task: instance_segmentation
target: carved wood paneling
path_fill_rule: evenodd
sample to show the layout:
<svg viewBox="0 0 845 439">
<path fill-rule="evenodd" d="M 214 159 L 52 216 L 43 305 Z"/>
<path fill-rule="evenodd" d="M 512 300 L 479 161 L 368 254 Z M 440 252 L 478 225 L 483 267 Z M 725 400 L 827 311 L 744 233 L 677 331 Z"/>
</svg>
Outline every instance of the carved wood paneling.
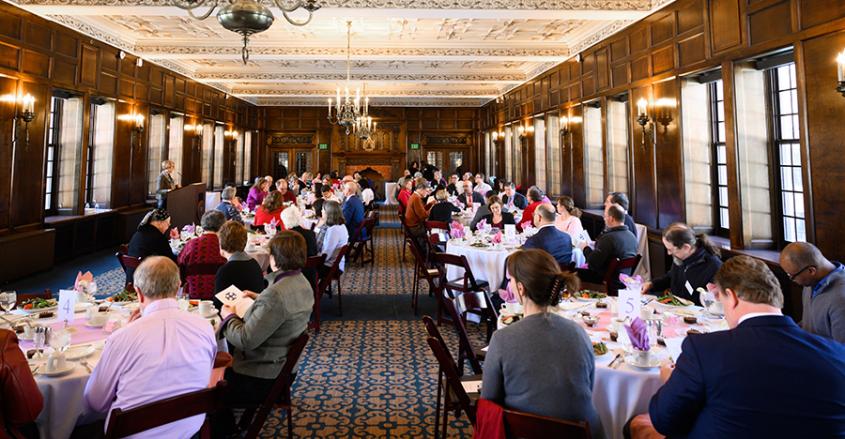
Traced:
<svg viewBox="0 0 845 439">
<path fill-rule="evenodd" d="M 739 2 L 736 0 L 710 0 L 710 6 L 711 40 L 714 52 L 721 52 L 739 46 L 741 42 L 741 32 L 742 22 L 740 15 Z"/>
<path fill-rule="evenodd" d="M 757 44 L 788 35 L 792 32 L 792 17 L 790 4 L 789 0 L 784 1 L 761 10 L 751 13 L 748 18 L 750 33 L 750 44 Z"/>
</svg>

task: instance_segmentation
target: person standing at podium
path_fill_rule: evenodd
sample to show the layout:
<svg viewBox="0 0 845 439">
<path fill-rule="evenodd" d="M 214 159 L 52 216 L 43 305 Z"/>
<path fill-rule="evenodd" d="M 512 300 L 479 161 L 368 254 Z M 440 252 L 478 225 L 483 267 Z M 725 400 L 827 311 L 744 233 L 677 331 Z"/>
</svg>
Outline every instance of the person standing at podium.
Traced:
<svg viewBox="0 0 845 439">
<path fill-rule="evenodd" d="M 175 163 L 171 160 L 166 160 L 162 162 L 162 171 L 157 179 L 156 189 L 157 209 L 165 209 L 167 204 L 167 193 L 172 190 L 176 189 L 180 186 L 174 182 L 172 175 L 175 168 Z"/>
</svg>

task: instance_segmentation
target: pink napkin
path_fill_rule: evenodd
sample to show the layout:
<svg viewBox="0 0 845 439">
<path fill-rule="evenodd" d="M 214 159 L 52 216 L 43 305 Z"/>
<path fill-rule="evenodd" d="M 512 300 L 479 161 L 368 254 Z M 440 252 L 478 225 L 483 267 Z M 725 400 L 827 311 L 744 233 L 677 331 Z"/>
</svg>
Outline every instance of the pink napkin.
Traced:
<svg viewBox="0 0 845 439">
<path fill-rule="evenodd" d="M 477 230 L 482 230 L 486 229 L 487 225 L 486 221 L 487 220 L 483 219 L 479 221 L 476 226 Z"/>
<path fill-rule="evenodd" d="M 643 351 L 648 351 L 650 347 L 647 326 L 643 320 L 638 317 L 632 321 L 631 325 L 624 325 L 633 347 L 638 350 Z"/>
<path fill-rule="evenodd" d="M 192 223 L 193 224 L 183 226 L 182 231 L 188 232 L 188 233 L 192 235 L 195 234 L 196 228 L 196 226 Z"/>
<path fill-rule="evenodd" d="M 173 239 L 178 239 L 180 238 L 180 234 L 178 230 L 176 228 L 172 228 L 170 231 L 170 238 Z"/>
<path fill-rule="evenodd" d="M 520 228 L 524 231 L 533 228 L 532 222 L 530 221 L 525 221 L 520 224 Z"/>
<path fill-rule="evenodd" d="M 93 274 L 89 271 L 83 274 L 81 271 L 79 271 L 74 284 L 74 290 L 78 290 L 81 282 L 85 283 L 89 283 L 93 282 L 94 278 Z"/>
<path fill-rule="evenodd" d="M 453 221 L 450 226 L 450 238 L 462 238 L 465 236 L 465 232 L 464 227 L 461 223 L 457 221 Z"/>
<path fill-rule="evenodd" d="M 619 278 L 621 282 L 625 285 L 627 289 L 634 290 L 640 290 L 642 285 L 642 279 L 640 275 L 633 276 L 629 276 L 623 273 L 620 273 Z"/>
<path fill-rule="evenodd" d="M 503 236 L 501 231 L 500 230 L 491 238 L 491 242 L 494 244 L 500 244 L 502 241 Z"/>
</svg>

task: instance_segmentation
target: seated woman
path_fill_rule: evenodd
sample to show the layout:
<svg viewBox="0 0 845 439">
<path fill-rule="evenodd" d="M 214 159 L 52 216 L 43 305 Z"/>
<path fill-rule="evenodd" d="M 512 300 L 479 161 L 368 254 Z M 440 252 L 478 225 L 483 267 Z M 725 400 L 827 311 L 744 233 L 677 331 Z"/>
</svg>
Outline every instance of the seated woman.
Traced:
<svg viewBox="0 0 845 439">
<path fill-rule="evenodd" d="M 448 200 L 448 192 L 444 189 L 439 189 L 435 194 L 436 204 L 431 208 L 428 219 L 431 221 L 439 221 L 448 223 L 452 223 L 452 214 L 462 211 Z"/>
<path fill-rule="evenodd" d="M 481 397 L 510 409 L 567 420 L 582 420 L 588 422 L 594 438 L 604 438 L 601 423 L 592 401 L 595 367 L 595 362 L 591 342 L 584 329 L 574 322 L 552 312 L 550 308 L 558 303 L 564 290 L 575 291 L 578 285 L 577 277 L 573 274 L 562 272 L 554 258 L 544 251 L 537 249 L 516 251 L 508 257 L 507 272 L 510 276 L 509 285 L 524 308 L 524 318 L 493 333 L 483 367 L 483 380 Z"/>
<path fill-rule="evenodd" d="M 557 202 L 556 210 L 558 215 L 555 222 L 555 227 L 559 230 L 570 235 L 573 240 L 578 240 L 584 230 L 580 220 L 581 210 L 575 206 L 574 201 L 570 196 L 560 196 Z"/>
<path fill-rule="evenodd" d="M 179 255 L 177 262 L 185 279 L 184 291 L 191 299 L 211 299 L 215 291 L 215 274 L 218 268 L 227 262 L 225 257 L 220 255 L 220 246 L 217 233 L 225 222 L 225 218 L 222 212 L 216 210 L 212 210 L 204 213 L 201 219 L 201 225 L 203 229 L 203 234 L 196 238 L 189 240 Z M 200 270 L 200 274 L 189 274 L 191 270 Z"/>
<path fill-rule="evenodd" d="M 214 290 L 215 294 L 233 285 L 241 290 L 257 291 L 264 290 L 266 283 L 263 278 L 263 272 L 258 262 L 244 251 L 247 244 L 248 232 L 242 224 L 232 221 L 224 223 L 218 233 L 220 248 L 220 255 L 228 261 L 218 269 L 215 277 Z M 214 297 L 215 305 L 219 310 L 222 304 Z"/>
<path fill-rule="evenodd" d="M 239 203 L 236 203 L 236 188 L 232 186 L 226 186 L 221 193 L 221 201 L 215 209 L 224 214 L 225 220 L 230 220 L 243 223 L 243 220 L 240 213 Z"/>
<path fill-rule="evenodd" d="M 255 211 L 256 208 L 261 205 L 266 195 L 268 195 L 271 182 L 268 181 L 264 178 L 257 177 L 253 186 L 251 187 L 247 197 L 247 206 L 250 211 Z"/>
<path fill-rule="evenodd" d="M 692 301 L 697 305 L 702 305 L 696 288 L 705 288 L 722 265 L 718 248 L 713 245 L 705 234 L 696 235 L 694 231 L 687 225 L 683 223 L 673 223 L 664 230 L 662 239 L 668 255 L 672 256 L 674 262 L 668 273 L 661 277 L 642 285 L 642 293 L 650 292 L 660 295 L 668 288 L 673 295 Z"/>
<path fill-rule="evenodd" d="M 14 330 L 0 329 L 0 394 L 4 396 L 0 400 L 0 437 L 20 438 L 29 437 L 39 437 L 38 428 L 33 424 L 43 407 L 43 397 L 34 379 L 26 358 L 18 343 Z"/>
<path fill-rule="evenodd" d="M 234 360 L 232 367 L 226 370 L 225 378 L 229 385 L 226 400 L 228 407 L 257 404 L 263 401 L 284 365 L 290 344 L 306 330 L 314 302 L 314 296 L 310 285 L 301 272 L 306 260 L 306 245 L 301 235 L 291 231 L 282 231 L 273 237 L 269 243 L 273 273 L 265 277 L 269 285 L 259 293 L 247 290 L 243 294 L 256 300 L 241 318 L 234 314 L 234 309 L 224 305 L 221 311 L 223 320 L 221 332 L 231 347 Z M 235 424 L 231 411 L 225 411 L 214 419 L 215 436 L 230 433 Z"/>
<path fill-rule="evenodd" d="M 472 226 L 473 230 L 477 229 L 478 222 L 485 221 L 487 224 L 499 229 L 504 229 L 505 224 L 511 224 L 515 225 L 515 221 L 513 215 L 510 213 L 503 211 L 503 206 L 500 198 L 495 195 L 491 195 L 488 199 L 488 208 L 490 213 L 482 217 L 477 223 Z"/>
<path fill-rule="evenodd" d="M 301 212 L 297 206 L 291 206 L 282 211 L 281 218 L 285 229 L 299 233 L 305 239 L 307 252 L 305 256 L 309 257 L 316 256 L 318 252 L 317 249 L 316 235 L 314 231 L 304 228 L 300 225 L 301 221 Z M 310 268 L 304 268 L 303 273 L 315 289 L 316 287 L 316 277 L 317 273 L 316 269 Z"/>
<path fill-rule="evenodd" d="M 348 243 L 349 236 L 345 224 L 340 204 L 335 201 L 329 200 L 323 206 L 321 224 L 320 230 L 316 238 L 318 247 L 318 254 L 324 254 L 327 256 L 324 265 L 318 269 L 320 276 L 325 276 L 335 261 L 342 246 Z M 341 260 L 339 264 L 339 269 L 343 271 L 345 267 L 345 261 Z"/>
<path fill-rule="evenodd" d="M 280 216 L 283 209 L 284 211 L 283 199 L 282 195 L 277 191 L 273 191 L 267 195 L 261 205 L 256 210 L 253 225 L 257 227 L 272 223 L 275 218 L 276 225 L 281 225 L 281 220 Z"/>
<path fill-rule="evenodd" d="M 408 202 L 410 198 L 413 193 L 414 182 L 414 178 L 406 178 L 398 183 L 400 188 L 397 198 L 397 201 L 401 207 L 403 211 L 408 208 Z"/>
<path fill-rule="evenodd" d="M 137 230 L 133 235 L 128 245 L 128 255 L 136 257 L 144 258 L 155 255 L 168 257 L 176 262 L 176 258 L 169 244 L 169 230 L 171 226 L 171 219 L 169 213 L 163 209 L 154 209 L 144 217 L 139 225 Z M 126 275 L 128 284 L 133 279 L 134 269 L 128 267 Z"/>
</svg>

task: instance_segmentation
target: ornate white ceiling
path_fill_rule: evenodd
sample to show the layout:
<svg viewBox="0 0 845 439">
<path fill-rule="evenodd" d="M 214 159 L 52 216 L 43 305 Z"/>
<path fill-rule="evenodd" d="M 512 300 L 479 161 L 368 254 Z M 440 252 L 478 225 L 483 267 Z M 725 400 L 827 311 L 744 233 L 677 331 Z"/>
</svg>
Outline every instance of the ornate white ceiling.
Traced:
<svg viewBox="0 0 845 439">
<path fill-rule="evenodd" d="M 17 0 L 17 5 L 193 78 L 260 105 L 324 105 L 346 76 L 346 20 L 352 20 L 352 88 L 365 84 L 373 105 L 479 106 L 522 83 L 671 0 L 317 0 L 322 7 L 307 26 L 297 27 L 287 24 L 276 7 L 270 7 L 277 19 L 268 31 L 252 36 L 250 60 L 246 66 L 241 62 L 241 37 L 220 27 L 214 15 L 203 21 L 197 21 L 164 0 Z"/>
</svg>

